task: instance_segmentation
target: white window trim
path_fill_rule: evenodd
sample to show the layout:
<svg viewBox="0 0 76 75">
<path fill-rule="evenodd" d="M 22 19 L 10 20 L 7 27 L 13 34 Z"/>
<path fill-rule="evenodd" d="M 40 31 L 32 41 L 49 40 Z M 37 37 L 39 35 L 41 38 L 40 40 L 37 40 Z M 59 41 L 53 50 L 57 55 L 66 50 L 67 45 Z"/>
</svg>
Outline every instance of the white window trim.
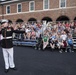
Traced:
<svg viewBox="0 0 76 75">
<path fill-rule="evenodd" d="M 33 12 L 25 11 L 27 12 L 16 13 L 4 14 L 4 16 L 13 15 L 23 14 L 32 13 L 36 13 L 37 12 L 38 13 L 46 11 L 53 11 L 60 10 L 60 8 L 52 8 L 54 9 L 44 10 L 37 10 Z M 65 10 L 68 9 L 76 9 L 76 6 L 70 6 L 72 7 L 68 7 L 64 8 Z M 0 16 L 2 16 L 1 14 Z"/>
<path fill-rule="evenodd" d="M 8 4 L 6 7 L 6 14 L 10 14 L 11 12 L 11 6 L 9 5 Z M 7 13 L 7 7 L 9 6 L 10 8 L 10 13 Z"/>
<path fill-rule="evenodd" d="M 50 5 L 49 3 L 51 2 L 48 0 L 48 9 L 45 9 L 44 4 L 45 6 L 45 0 L 43 0 L 43 10 L 48 10 Z"/>
<path fill-rule="evenodd" d="M 66 1 L 68 0 L 65 0 L 65 7 L 61 7 L 61 0 L 59 0 L 59 8 L 64 9 L 62 8 L 66 8 L 66 4 L 67 2 Z"/>
<path fill-rule="evenodd" d="M 18 3 L 17 6 L 17 13 L 21 13 L 22 11 L 22 3 Z M 21 5 L 21 12 L 18 12 L 18 5 Z"/>
<path fill-rule="evenodd" d="M 31 1 L 29 3 L 29 10 L 30 12 L 35 11 L 35 1 Z M 30 10 L 30 4 L 33 2 L 34 2 L 34 10 Z"/>
</svg>

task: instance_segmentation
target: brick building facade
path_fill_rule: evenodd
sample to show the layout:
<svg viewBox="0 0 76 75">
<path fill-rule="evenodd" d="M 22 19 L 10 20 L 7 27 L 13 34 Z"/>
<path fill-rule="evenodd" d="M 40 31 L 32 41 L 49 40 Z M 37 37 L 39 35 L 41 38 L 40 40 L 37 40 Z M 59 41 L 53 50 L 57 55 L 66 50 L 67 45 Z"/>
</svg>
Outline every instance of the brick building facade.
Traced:
<svg viewBox="0 0 76 75">
<path fill-rule="evenodd" d="M 76 20 L 76 0 L 19 0 L 21 1 L 16 0 L 14 1 L 9 1 L 0 3 L 0 19 L 5 18 L 13 22 L 17 22 L 21 21 L 25 22 L 30 21 L 38 21 L 40 22 L 44 20 L 51 21 L 68 21 L 66 20 L 71 21 Z"/>
</svg>

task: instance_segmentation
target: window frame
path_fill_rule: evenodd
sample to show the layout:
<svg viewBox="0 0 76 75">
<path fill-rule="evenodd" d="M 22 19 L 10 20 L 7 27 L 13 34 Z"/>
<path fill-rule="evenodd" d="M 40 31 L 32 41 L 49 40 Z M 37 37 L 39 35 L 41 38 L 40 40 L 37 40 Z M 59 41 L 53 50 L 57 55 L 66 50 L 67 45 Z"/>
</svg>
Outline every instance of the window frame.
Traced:
<svg viewBox="0 0 76 75">
<path fill-rule="evenodd" d="M 18 3 L 17 6 L 17 13 L 23 12 L 22 11 L 22 3 Z M 18 10 L 18 8 L 19 10 L 18 5 L 21 5 L 21 11 L 19 12 Z"/>
<path fill-rule="evenodd" d="M 68 0 L 65 0 L 65 6 L 63 7 L 61 7 L 61 0 L 59 2 L 59 8 L 66 8 L 66 4 L 67 2 L 66 1 Z"/>
<path fill-rule="evenodd" d="M 50 3 L 49 5 L 50 1 L 48 0 L 48 8 L 46 9 L 45 8 L 45 0 L 43 0 L 43 10 L 49 10 L 47 9 L 49 9 Z"/>
<path fill-rule="evenodd" d="M 11 7 L 12 6 L 8 5 L 6 6 L 6 14 L 8 14 L 12 13 L 11 12 Z M 7 11 L 8 9 L 7 8 L 10 7 L 10 12 L 8 13 Z"/>
<path fill-rule="evenodd" d="M 30 12 L 35 11 L 35 2 L 36 1 L 30 1 L 29 4 L 29 10 Z M 32 10 L 30 9 L 31 5 L 32 2 L 34 3 L 34 9 L 33 7 L 34 10 Z"/>
</svg>

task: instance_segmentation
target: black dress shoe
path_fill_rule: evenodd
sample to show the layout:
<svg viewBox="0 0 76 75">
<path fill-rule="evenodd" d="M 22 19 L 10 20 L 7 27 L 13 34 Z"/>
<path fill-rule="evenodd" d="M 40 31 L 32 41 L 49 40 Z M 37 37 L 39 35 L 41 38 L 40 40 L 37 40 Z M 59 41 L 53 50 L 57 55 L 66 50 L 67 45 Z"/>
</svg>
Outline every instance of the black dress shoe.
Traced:
<svg viewBox="0 0 76 75">
<path fill-rule="evenodd" d="M 5 69 L 4 72 L 7 73 L 8 73 L 9 69 Z"/>
<path fill-rule="evenodd" d="M 14 70 L 18 70 L 17 69 L 15 66 L 14 68 L 10 68 L 10 69 Z"/>
</svg>

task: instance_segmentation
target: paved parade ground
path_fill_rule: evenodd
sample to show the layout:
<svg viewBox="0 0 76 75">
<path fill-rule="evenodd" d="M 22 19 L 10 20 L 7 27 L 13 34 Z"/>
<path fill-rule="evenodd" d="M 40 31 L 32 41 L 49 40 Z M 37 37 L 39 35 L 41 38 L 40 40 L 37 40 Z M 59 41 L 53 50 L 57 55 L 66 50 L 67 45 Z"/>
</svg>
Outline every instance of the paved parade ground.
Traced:
<svg viewBox="0 0 76 75">
<path fill-rule="evenodd" d="M 14 49 L 14 51 L 15 55 L 14 53 L 15 62 L 17 69 L 17 71 L 10 70 L 7 74 L 8 75 L 76 75 L 76 52 L 72 53 L 67 52 L 69 53 L 67 53 L 63 52 L 62 54 L 57 51 L 51 52 L 50 49 L 47 49 L 44 51 L 35 50 L 33 47 L 19 47 L 15 46 Z M 4 62 L 1 47 L 0 50 L 0 75 L 6 75 L 6 73 L 4 73 Z"/>
</svg>

